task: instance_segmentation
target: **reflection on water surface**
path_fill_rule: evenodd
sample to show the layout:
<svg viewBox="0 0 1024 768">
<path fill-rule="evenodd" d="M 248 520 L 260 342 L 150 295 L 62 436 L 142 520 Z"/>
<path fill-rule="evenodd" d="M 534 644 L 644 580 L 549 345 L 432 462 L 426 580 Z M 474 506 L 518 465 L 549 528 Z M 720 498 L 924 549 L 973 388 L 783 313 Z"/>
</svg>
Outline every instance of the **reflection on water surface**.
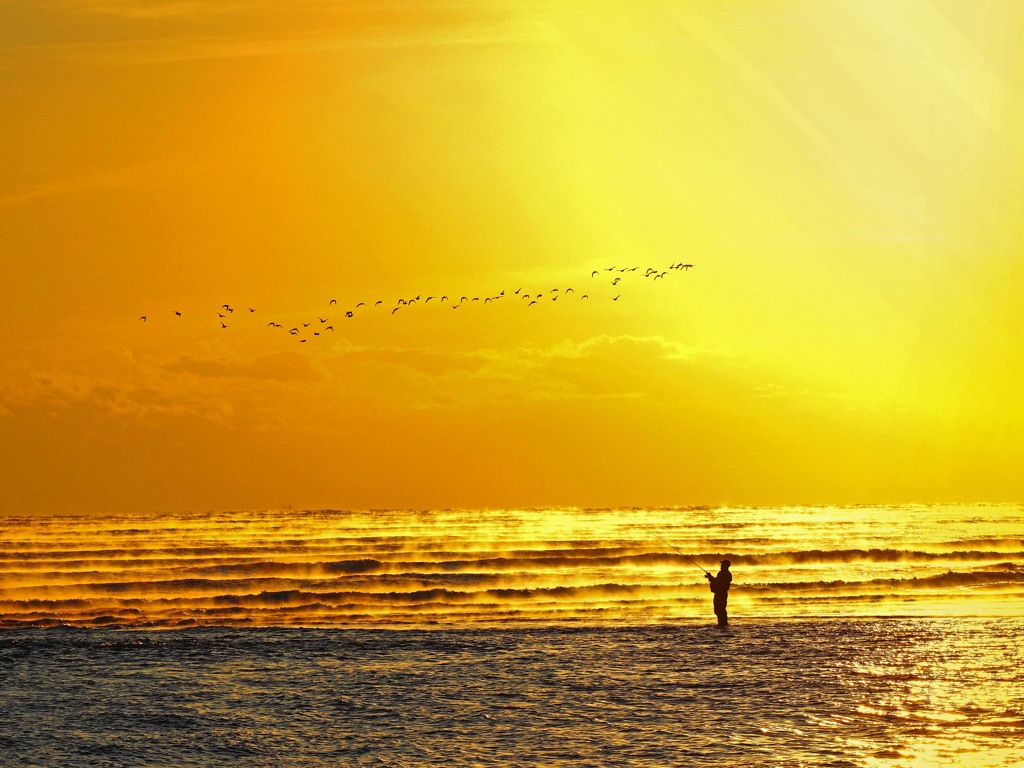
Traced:
<svg viewBox="0 0 1024 768">
<path fill-rule="evenodd" d="M 620 625 L 705 620 L 711 598 L 697 563 L 712 571 L 723 557 L 731 559 L 735 578 L 729 608 L 736 618 L 835 616 L 1010 616 L 1024 613 L 1024 529 L 1019 505 L 739 509 L 489 510 L 272 512 L 90 518 L 0 518 L 0 626 L 103 626 L 178 627 L 196 625 L 338 626 L 343 627 L 507 626 L 559 624 Z"/>
<path fill-rule="evenodd" d="M 1024 662 L 1024 619 L 875 619 L 756 620 L 727 630 L 696 624 L 625 627 L 524 627 L 513 629 L 358 630 L 197 628 L 175 631 L 40 629 L 0 632 L 0 696 L 0 764 L 74 767 L 89 765 L 490 766 L 887 766 L 891 767 L 1024 765 L 1024 681 L 1018 672 Z"/>
</svg>

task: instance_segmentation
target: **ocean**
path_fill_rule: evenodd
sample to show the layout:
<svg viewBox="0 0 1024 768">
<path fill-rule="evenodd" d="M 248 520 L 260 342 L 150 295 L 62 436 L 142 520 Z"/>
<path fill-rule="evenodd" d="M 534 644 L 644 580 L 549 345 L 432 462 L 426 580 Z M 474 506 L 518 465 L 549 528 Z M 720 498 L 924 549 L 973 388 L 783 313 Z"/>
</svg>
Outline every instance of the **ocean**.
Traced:
<svg viewBox="0 0 1024 768">
<path fill-rule="evenodd" d="M 1021 505 L 905 505 L 888 507 L 291 511 L 0 519 L 0 765 L 7 766 L 907 766 L 1024 766 L 1024 515 Z M 716 627 L 702 567 L 714 572 L 723 557 L 733 562 L 729 628 Z"/>
</svg>

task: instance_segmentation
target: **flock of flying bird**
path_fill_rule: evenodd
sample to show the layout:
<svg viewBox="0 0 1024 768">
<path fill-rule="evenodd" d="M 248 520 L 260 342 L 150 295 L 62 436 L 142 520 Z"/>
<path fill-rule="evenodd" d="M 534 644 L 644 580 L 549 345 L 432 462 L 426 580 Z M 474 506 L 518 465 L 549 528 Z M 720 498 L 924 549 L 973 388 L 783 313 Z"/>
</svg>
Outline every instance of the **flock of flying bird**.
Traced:
<svg viewBox="0 0 1024 768">
<path fill-rule="evenodd" d="M 572 286 L 562 289 L 555 287 L 546 292 L 523 293 L 521 288 L 508 293 L 504 289 L 496 294 L 482 297 L 461 295 L 457 300 L 446 295 L 417 296 L 406 298 L 399 298 L 393 307 L 384 307 L 384 300 L 377 300 L 371 305 L 361 300 L 344 312 L 343 317 L 347 320 L 364 311 L 389 311 L 392 316 L 401 310 L 406 311 L 418 303 L 426 305 L 436 301 L 436 306 L 447 306 L 456 311 L 465 303 L 481 302 L 486 304 L 515 297 L 523 306 L 530 307 L 544 301 L 567 300 L 571 297 L 580 301 L 590 299 L 590 293 L 577 292 Z M 328 332 L 335 333 L 335 327 L 330 318 L 317 315 L 315 320 L 303 321 L 287 329 L 287 335 L 297 338 L 298 342 L 305 343 Z M 591 281 L 603 279 L 601 287 L 606 280 L 616 290 L 624 278 L 640 271 L 638 266 L 623 267 L 613 266 L 600 270 L 594 270 L 591 274 Z M 254 307 L 235 308 L 226 302 L 217 309 L 217 320 L 222 330 L 230 328 L 236 310 L 242 315 L 257 313 Z M 679 262 L 663 270 L 648 266 L 642 274 L 642 278 L 654 282 L 666 278 L 672 270 L 687 271 L 693 268 L 693 264 Z M 266 327 L 273 329 L 284 329 L 285 325 L 271 320 Z M 623 294 L 618 293 L 605 297 L 617 302 Z M 337 306 L 337 300 L 332 298 L 327 305 L 329 309 Z M 149 315 L 140 315 L 139 320 L 145 323 L 149 321 Z M 172 314 L 178 319 L 184 315 L 179 309 Z"/>
</svg>

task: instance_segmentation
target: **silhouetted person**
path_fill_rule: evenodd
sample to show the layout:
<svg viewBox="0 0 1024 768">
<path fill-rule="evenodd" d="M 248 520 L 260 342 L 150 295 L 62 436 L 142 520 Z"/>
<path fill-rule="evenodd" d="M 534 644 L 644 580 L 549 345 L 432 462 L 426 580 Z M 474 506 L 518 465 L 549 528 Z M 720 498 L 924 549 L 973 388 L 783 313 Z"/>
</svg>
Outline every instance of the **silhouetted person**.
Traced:
<svg viewBox="0 0 1024 768">
<path fill-rule="evenodd" d="M 727 607 L 728 593 L 732 579 L 732 575 L 729 569 L 731 565 L 730 560 L 724 560 L 720 562 L 721 567 L 719 572 L 715 577 L 708 573 L 704 574 L 710 583 L 710 589 L 714 596 L 713 600 L 714 612 L 718 620 L 718 626 L 723 627 L 728 625 Z"/>
</svg>

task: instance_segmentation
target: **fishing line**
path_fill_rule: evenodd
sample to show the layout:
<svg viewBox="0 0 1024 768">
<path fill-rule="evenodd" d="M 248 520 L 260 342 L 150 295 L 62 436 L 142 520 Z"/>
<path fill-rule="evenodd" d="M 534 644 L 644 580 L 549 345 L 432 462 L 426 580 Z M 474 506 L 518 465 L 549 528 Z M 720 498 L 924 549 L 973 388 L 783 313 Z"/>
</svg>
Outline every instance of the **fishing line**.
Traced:
<svg viewBox="0 0 1024 768">
<path fill-rule="evenodd" d="M 668 546 L 686 560 L 699 568 L 710 576 L 710 572 L 705 569 L 698 563 L 689 557 L 651 528 L 641 525 L 642 527 Z"/>
</svg>

